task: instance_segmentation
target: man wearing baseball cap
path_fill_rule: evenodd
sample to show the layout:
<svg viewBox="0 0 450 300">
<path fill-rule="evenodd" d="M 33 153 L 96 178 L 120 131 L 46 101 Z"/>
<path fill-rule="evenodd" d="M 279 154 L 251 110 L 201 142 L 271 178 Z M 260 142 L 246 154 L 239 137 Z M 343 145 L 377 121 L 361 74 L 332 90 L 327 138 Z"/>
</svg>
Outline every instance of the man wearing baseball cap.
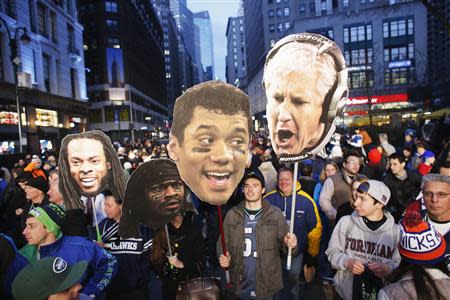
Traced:
<svg viewBox="0 0 450 300">
<path fill-rule="evenodd" d="M 336 290 L 343 299 L 359 299 L 365 294 L 375 298 L 382 285 L 382 278 L 386 278 L 399 264 L 401 259 L 398 250 L 398 244 L 400 236 L 398 226 L 391 215 L 385 208 L 389 201 L 391 193 L 389 189 L 383 182 L 375 180 L 369 180 L 360 184 L 357 189 L 356 198 L 353 203 L 356 210 L 349 216 L 342 217 L 334 229 L 326 254 L 331 264 L 337 271 L 335 278 Z"/>
<path fill-rule="evenodd" d="M 27 300 L 31 299 L 42 300 L 46 299 L 50 300 L 55 299 L 75 300 L 82 299 L 90 299 L 85 295 L 79 293 L 82 287 L 79 282 L 86 271 L 88 265 L 87 261 L 81 261 L 71 266 L 61 257 L 47 257 L 30 264 L 19 273 L 13 282 L 12 289 L 15 300 Z"/>
<path fill-rule="evenodd" d="M 93 242 L 79 236 L 63 236 L 60 229 L 65 216 L 64 210 L 60 207 L 54 204 L 49 205 L 32 209 L 29 213 L 26 222 L 26 227 L 23 233 L 28 244 L 21 249 L 20 253 L 26 257 L 30 262 L 34 262 L 46 257 L 53 256 L 61 257 L 71 266 L 81 261 L 88 261 L 89 272 L 84 275 L 81 282 L 83 287 L 82 292 L 92 298 L 101 295 L 117 271 L 117 263 L 116 258 Z"/>
<path fill-rule="evenodd" d="M 289 234 L 289 229 L 285 219 L 280 209 L 262 200 L 265 185 L 264 178 L 260 172 L 253 171 L 245 174 L 242 181 L 245 200 L 230 210 L 225 217 L 223 225 L 228 253 L 220 255 L 219 261 L 221 268 L 229 268 L 230 274 L 232 293 L 236 297 L 244 299 L 266 299 L 276 294 L 283 287 L 282 274 L 281 251 L 286 254 L 288 247 L 294 248 L 294 255 L 297 250 L 297 240 L 294 234 Z M 217 253 L 223 253 L 220 237 L 217 244 L 218 248 Z"/>
</svg>

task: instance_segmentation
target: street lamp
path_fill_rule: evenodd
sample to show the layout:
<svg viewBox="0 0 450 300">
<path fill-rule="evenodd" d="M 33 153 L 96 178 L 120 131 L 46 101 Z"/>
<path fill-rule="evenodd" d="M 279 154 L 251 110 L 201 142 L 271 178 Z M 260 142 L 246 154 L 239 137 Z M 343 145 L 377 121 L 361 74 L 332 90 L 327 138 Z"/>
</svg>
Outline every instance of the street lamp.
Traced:
<svg viewBox="0 0 450 300">
<path fill-rule="evenodd" d="M 23 34 L 20 37 L 20 41 L 21 41 L 27 44 L 31 42 L 31 38 L 28 36 L 26 27 L 18 27 L 15 29 L 14 36 L 12 36 L 7 23 L 0 15 L 0 28 L 2 24 L 5 28 L 8 35 L 9 41 L 10 50 L 11 50 L 10 60 L 12 64 L 14 72 L 14 79 L 16 99 L 16 105 L 18 117 L 18 122 L 19 144 L 19 151 L 22 152 L 22 140 L 21 119 L 20 102 L 19 98 L 18 81 L 18 66 L 20 65 L 21 61 L 17 54 L 17 40 L 20 30 L 23 30 Z"/>
</svg>

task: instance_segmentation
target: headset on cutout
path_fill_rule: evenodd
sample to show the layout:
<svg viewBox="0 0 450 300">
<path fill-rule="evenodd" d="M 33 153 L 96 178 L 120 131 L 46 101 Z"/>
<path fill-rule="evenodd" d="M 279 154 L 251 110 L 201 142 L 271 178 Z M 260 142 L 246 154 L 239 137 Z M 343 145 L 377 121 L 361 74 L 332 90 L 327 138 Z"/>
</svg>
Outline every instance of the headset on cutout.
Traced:
<svg viewBox="0 0 450 300">
<path fill-rule="evenodd" d="M 279 157 L 280 162 L 294 162 L 306 159 L 321 151 L 328 142 L 335 131 L 335 118 L 343 114 L 348 96 L 348 87 L 347 85 L 348 71 L 345 61 L 341 51 L 335 42 L 319 34 L 311 33 L 307 33 L 293 34 L 279 40 L 268 53 L 265 61 L 264 72 L 265 72 L 268 64 L 282 47 L 290 43 L 307 43 L 317 47 L 318 54 L 328 53 L 331 56 L 335 63 L 337 76 L 336 81 L 325 97 L 322 107 L 321 123 L 326 124 L 323 133 L 316 145 L 305 150 L 298 154 L 284 154 Z M 262 85 L 265 87 L 264 80 Z"/>
</svg>

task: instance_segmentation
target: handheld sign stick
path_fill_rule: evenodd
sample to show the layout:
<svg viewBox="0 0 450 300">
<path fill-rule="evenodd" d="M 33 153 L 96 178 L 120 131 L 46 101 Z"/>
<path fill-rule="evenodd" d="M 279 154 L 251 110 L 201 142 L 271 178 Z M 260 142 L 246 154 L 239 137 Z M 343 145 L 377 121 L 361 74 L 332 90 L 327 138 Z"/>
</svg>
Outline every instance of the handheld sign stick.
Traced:
<svg viewBox="0 0 450 300">
<path fill-rule="evenodd" d="M 219 220 L 219 226 L 221 238 L 221 242 L 224 256 L 225 255 L 227 255 L 227 251 L 225 241 L 223 226 L 222 214 L 220 205 L 217 205 L 218 216 Z M 227 287 L 231 287 L 231 285 L 230 276 L 229 271 L 227 267 L 225 270 L 226 279 L 227 283 Z"/>
<path fill-rule="evenodd" d="M 296 186 L 298 170 L 298 162 L 295 162 L 294 167 L 293 189 L 292 198 L 291 212 L 290 223 L 290 229 L 288 233 L 293 234 L 296 205 Z M 287 265 L 287 270 L 290 270 L 291 266 L 292 254 L 292 248 L 290 247 L 288 248 Z"/>
<path fill-rule="evenodd" d="M 102 242 L 102 241 L 98 225 L 97 218 L 96 214 L 94 201 L 95 197 L 88 197 L 87 201 L 91 201 L 93 213 L 94 220 L 96 231 L 97 238 L 97 242 Z"/>
</svg>

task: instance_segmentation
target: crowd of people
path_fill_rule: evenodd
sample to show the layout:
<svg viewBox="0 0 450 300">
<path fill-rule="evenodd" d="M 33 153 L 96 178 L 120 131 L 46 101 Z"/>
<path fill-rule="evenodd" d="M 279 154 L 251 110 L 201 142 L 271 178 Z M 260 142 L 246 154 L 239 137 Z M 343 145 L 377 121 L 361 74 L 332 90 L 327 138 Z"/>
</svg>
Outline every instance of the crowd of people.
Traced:
<svg viewBox="0 0 450 300">
<path fill-rule="evenodd" d="M 300 162 L 296 179 L 293 165 L 280 164 L 273 152 L 267 131 L 263 129 L 253 133 L 245 175 L 230 199 L 220 208 L 199 200 L 178 177 L 162 183 L 149 183 L 148 195 L 168 199 L 185 199 L 190 204 L 164 227 L 154 230 L 141 223 L 138 238 L 122 238 L 119 233 L 119 225 L 123 210 L 123 202 L 108 186 L 92 200 L 82 199 L 85 209 L 71 209 L 64 200 L 59 183 L 68 173 L 61 169 L 58 152 L 46 151 L 21 157 L 13 166 L 2 166 L 0 170 L 0 223 L 1 299 L 175 299 L 181 282 L 196 277 L 221 277 L 223 299 L 305 299 L 305 286 L 316 282 L 322 287 L 318 294 L 330 299 L 450 299 L 450 144 L 448 138 L 434 142 L 424 139 L 418 128 L 404 128 L 401 139 L 396 135 L 392 144 L 388 134 L 381 132 L 375 135 L 370 128 L 338 129 L 325 149 L 313 158 Z M 113 143 L 125 178 L 129 178 L 140 165 L 156 158 L 169 158 L 165 143 L 146 140 L 131 144 Z M 220 236 L 219 213 L 223 223 L 224 240 Z M 289 251 L 292 255 L 289 269 L 285 261 Z M 293 234 L 288 230 L 292 222 Z"/>
</svg>

